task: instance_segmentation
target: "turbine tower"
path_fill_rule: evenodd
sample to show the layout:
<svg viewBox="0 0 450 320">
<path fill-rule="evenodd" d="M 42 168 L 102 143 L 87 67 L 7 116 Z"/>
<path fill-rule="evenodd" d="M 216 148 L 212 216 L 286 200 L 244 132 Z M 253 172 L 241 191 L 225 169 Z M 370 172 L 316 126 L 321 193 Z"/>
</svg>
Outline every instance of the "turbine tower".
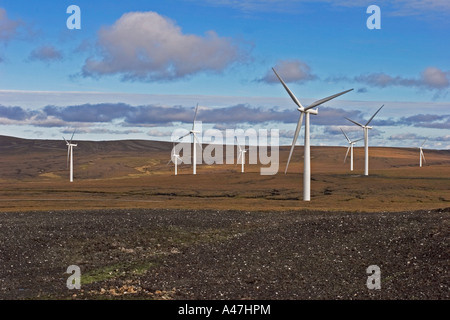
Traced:
<svg viewBox="0 0 450 320">
<path fill-rule="evenodd" d="M 171 160 L 167 163 L 167 166 L 170 162 L 174 163 L 175 167 L 175 175 L 177 175 L 177 170 L 178 162 L 182 163 L 181 157 L 176 152 L 175 144 L 173 144 L 173 152 L 171 156 Z"/>
<path fill-rule="evenodd" d="M 317 106 L 328 101 L 346 93 L 354 89 L 350 89 L 314 102 L 312 104 L 305 108 L 290 90 L 281 78 L 277 73 L 273 67 L 272 69 L 279 80 L 293 101 L 298 107 L 298 111 L 301 112 L 297 125 L 292 144 L 286 168 L 285 173 L 286 174 L 289 164 L 294 148 L 296 142 L 302 125 L 303 119 L 305 116 L 305 129 L 304 152 L 304 163 L 303 186 L 303 201 L 310 201 L 310 155 L 310 114 L 318 115 L 318 109 L 313 110 L 311 109 Z"/>
<path fill-rule="evenodd" d="M 343 131 L 341 127 L 340 129 L 346 138 L 349 144 L 349 146 L 348 148 L 344 159 L 344 163 L 345 163 L 349 152 L 350 150 L 350 170 L 353 171 L 353 147 L 355 143 L 363 139 L 363 138 L 352 141 L 349 138 L 344 131 Z"/>
<path fill-rule="evenodd" d="M 243 148 L 239 143 L 237 139 L 237 137 L 235 137 L 237 145 L 238 145 L 239 151 L 239 155 L 237 161 L 238 163 L 239 161 L 239 159 L 242 158 L 241 167 L 241 172 L 244 173 L 245 155 L 245 154 L 247 151 L 247 149 Z"/>
<path fill-rule="evenodd" d="M 192 129 L 185 135 L 179 138 L 178 140 L 180 140 L 189 135 L 192 135 L 193 149 L 193 174 L 196 175 L 196 167 L 197 161 L 196 148 L 196 143 L 198 143 L 201 149 L 202 147 L 197 137 L 197 133 L 201 133 L 199 131 L 195 131 L 195 124 L 198 108 L 198 103 L 195 110 L 195 111 Z"/>
<path fill-rule="evenodd" d="M 68 167 L 70 162 L 70 182 L 73 182 L 73 147 L 76 147 L 77 145 L 78 144 L 73 144 L 72 142 L 75 131 L 74 131 L 70 140 L 71 141 L 67 141 L 63 136 L 64 142 L 65 140 L 67 147 L 68 145 L 67 163 L 67 165 Z"/>
<path fill-rule="evenodd" d="M 346 118 L 346 119 L 359 126 L 364 129 L 364 133 L 365 153 L 365 168 L 364 175 L 368 176 L 369 174 L 369 163 L 368 144 L 368 130 L 373 128 L 369 126 L 369 124 L 380 110 L 382 109 L 384 105 L 382 105 L 369 120 L 365 125 L 363 125 L 359 123 L 348 118 Z"/>
<path fill-rule="evenodd" d="M 420 159 L 419 163 L 421 168 L 423 164 L 423 163 L 426 163 L 426 162 L 423 151 L 422 149 L 424 145 L 427 140 L 428 139 L 426 139 L 419 148 L 420 152 Z M 422 164 L 422 159 L 423 161 L 423 162 Z"/>
</svg>

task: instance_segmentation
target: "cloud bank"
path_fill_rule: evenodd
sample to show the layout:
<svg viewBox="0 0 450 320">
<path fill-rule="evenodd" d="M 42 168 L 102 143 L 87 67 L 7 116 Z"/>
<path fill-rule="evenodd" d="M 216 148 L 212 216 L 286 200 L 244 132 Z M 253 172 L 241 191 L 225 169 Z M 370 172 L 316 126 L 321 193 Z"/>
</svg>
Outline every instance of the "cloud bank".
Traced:
<svg viewBox="0 0 450 320">
<path fill-rule="evenodd" d="M 123 103 L 101 103 L 99 104 L 88 104 L 59 107 L 60 106 L 47 106 L 41 109 L 25 109 L 19 106 L 0 106 L 0 124 L 6 125 L 8 124 L 29 125 L 44 127 L 60 127 L 77 125 L 86 126 L 93 124 L 108 124 L 112 123 L 124 127 L 172 126 L 176 122 L 191 124 L 193 119 L 194 109 L 178 106 L 139 105 L 135 106 Z M 276 107 L 257 107 L 246 104 L 237 104 L 232 106 L 212 108 L 200 107 L 196 121 L 213 124 L 219 127 L 228 127 L 240 124 L 257 124 L 272 123 L 293 124 L 297 122 L 299 114 L 297 110 L 283 109 Z M 418 114 L 405 117 L 383 119 L 382 113 L 371 123 L 376 126 L 408 126 L 425 128 L 446 129 L 450 128 L 450 114 L 439 115 L 427 114 Z M 341 108 L 322 106 L 320 110 L 320 116 L 311 118 L 315 126 L 354 126 L 344 118 L 346 117 L 361 122 L 367 121 L 366 116 L 363 112 L 356 110 L 345 110 Z M 337 127 L 333 127 L 337 133 Z"/>
</svg>

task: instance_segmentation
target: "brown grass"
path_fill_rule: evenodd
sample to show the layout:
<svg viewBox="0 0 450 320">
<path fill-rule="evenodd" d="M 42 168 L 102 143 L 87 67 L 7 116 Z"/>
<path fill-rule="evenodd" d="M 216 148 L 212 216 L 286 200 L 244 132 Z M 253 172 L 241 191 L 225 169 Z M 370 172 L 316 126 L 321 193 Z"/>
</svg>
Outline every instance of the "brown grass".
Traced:
<svg viewBox="0 0 450 320">
<path fill-rule="evenodd" d="M 75 181 L 69 184 L 66 163 L 66 150 L 63 141 L 40 141 L 24 140 L 0 137 L 0 211 L 114 208 L 165 208 L 263 210 L 295 210 L 300 209 L 338 211 L 399 211 L 448 207 L 450 200 L 450 151 L 424 150 L 427 162 L 423 168 L 418 167 L 418 149 L 371 147 L 370 152 L 370 177 L 363 176 L 364 148 L 355 148 L 353 173 L 349 169 L 349 163 L 343 164 L 346 147 L 311 147 L 312 178 L 310 203 L 302 201 L 303 150 L 301 146 L 295 150 L 288 174 L 284 173 L 289 147 L 281 147 L 279 173 L 271 176 L 260 175 L 261 164 L 245 165 L 245 174 L 240 173 L 240 165 L 197 165 L 197 176 L 192 176 L 192 166 L 179 164 L 178 176 L 173 175 L 173 165 L 165 165 L 170 157 L 171 143 L 143 141 L 121 141 L 120 145 L 107 142 L 79 142 L 79 147 L 75 148 Z"/>
</svg>

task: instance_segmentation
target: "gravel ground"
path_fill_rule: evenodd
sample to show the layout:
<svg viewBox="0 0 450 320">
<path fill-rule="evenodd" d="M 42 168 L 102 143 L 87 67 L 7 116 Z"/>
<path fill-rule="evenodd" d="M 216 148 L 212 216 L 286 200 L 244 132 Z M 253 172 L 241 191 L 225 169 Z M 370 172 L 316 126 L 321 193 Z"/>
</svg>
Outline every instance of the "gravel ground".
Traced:
<svg viewBox="0 0 450 320">
<path fill-rule="evenodd" d="M 142 209 L 120 210 L 0 213 L 0 299 L 14 300 L 29 299 L 182 299 L 193 300 L 214 299 L 303 300 L 396 299 L 445 300 L 449 298 L 449 250 L 448 245 L 450 208 L 428 211 L 388 213 L 338 213 L 301 211 L 291 212 L 253 212 L 197 210 L 154 210 Z M 69 274 L 65 272 L 69 265 L 78 265 L 81 271 L 81 289 L 69 290 L 66 285 Z M 376 264 L 381 270 L 381 289 L 368 289 L 366 268 Z"/>
</svg>

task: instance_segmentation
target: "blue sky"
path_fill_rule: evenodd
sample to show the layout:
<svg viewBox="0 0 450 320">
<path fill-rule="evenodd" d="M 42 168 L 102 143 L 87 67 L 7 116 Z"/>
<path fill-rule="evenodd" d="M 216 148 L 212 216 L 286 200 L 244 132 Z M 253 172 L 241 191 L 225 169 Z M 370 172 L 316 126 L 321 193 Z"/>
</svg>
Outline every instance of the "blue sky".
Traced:
<svg viewBox="0 0 450 320">
<path fill-rule="evenodd" d="M 450 41 L 450 3 L 438 0 L 420 1 L 341 1 L 261 0 L 239 1 L 232 0 L 98 1 L 0 1 L 0 134 L 29 138 L 56 139 L 77 127 L 77 138 L 81 140 L 139 139 L 170 140 L 172 132 L 181 127 L 189 127 L 195 105 L 201 104 L 198 119 L 204 122 L 204 128 L 257 128 L 280 129 L 281 144 L 290 144 L 298 115 L 295 106 L 271 71 L 274 66 L 303 104 L 351 88 L 355 90 L 319 107 L 319 114 L 312 117 L 311 145 L 345 145 L 346 141 L 338 128 L 343 127 L 352 137 L 358 138 L 363 132 L 343 117 L 348 117 L 361 122 L 369 118 L 382 104 L 386 105 L 373 121 L 374 128 L 371 132 L 371 145 L 414 147 L 428 137 L 427 148 L 450 149 Z M 66 25 L 68 5 L 79 5 L 81 12 L 81 30 L 69 30 Z M 371 14 L 366 13 L 367 6 L 377 4 L 381 10 L 381 30 L 369 30 L 365 24 Z"/>
</svg>

